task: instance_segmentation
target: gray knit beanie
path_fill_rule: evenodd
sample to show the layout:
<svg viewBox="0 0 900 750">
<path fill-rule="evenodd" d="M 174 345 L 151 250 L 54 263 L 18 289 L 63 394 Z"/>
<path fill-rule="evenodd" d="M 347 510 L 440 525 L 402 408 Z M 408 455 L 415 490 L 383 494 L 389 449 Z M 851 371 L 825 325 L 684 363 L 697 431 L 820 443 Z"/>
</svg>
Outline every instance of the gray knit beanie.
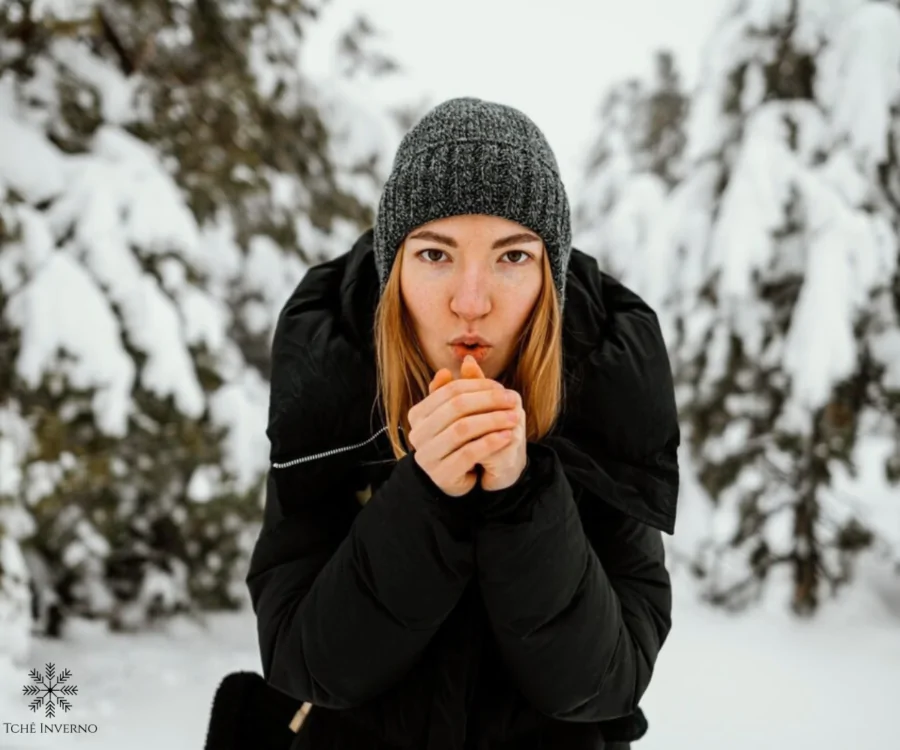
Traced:
<svg viewBox="0 0 900 750">
<path fill-rule="evenodd" d="M 569 204 L 555 157 L 543 133 L 525 114 L 512 107 L 469 97 L 448 100 L 428 112 L 403 138 L 381 197 L 374 232 L 374 258 L 383 292 L 399 247 L 406 236 L 417 227 L 437 219 L 466 214 L 484 214 L 502 217 L 523 225 L 540 236 L 546 246 L 561 309 L 564 303 L 566 274 L 571 250 L 571 224 Z"/>
</svg>

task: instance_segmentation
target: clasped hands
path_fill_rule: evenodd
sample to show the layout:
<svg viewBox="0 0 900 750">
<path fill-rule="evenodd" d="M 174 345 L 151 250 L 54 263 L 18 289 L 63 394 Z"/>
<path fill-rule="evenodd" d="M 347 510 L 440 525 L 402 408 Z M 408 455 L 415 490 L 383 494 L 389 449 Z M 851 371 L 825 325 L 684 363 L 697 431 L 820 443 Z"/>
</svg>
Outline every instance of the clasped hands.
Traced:
<svg viewBox="0 0 900 750">
<path fill-rule="evenodd" d="M 504 489 L 517 482 L 525 467 L 527 459 L 526 418 L 520 394 L 486 377 L 474 358 L 467 356 L 462 365 L 459 379 L 454 380 L 451 372 L 446 369 L 438 370 L 429 386 L 429 395 L 412 407 L 408 414 L 410 429 L 407 440 L 415 451 L 413 458 L 446 495 L 459 497 L 471 491 L 479 479 L 478 465 L 482 466 L 481 487 L 488 492 Z"/>
</svg>

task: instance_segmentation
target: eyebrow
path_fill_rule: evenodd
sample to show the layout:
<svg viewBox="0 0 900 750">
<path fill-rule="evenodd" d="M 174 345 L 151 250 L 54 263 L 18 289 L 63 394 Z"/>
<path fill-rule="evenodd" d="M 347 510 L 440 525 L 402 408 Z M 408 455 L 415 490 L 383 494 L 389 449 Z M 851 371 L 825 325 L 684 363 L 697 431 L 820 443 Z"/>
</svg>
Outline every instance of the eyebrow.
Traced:
<svg viewBox="0 0 900 750">
<path fill-rule="evenodd" d="M 525 232 L 521 232 L 495 241 L 492 246 L 492 250 L 500 249 L 525 242 L 539 242 L 540 238 L 531 233 Z M 440 243 L 453 248 L 457 248 L 458 244 L 454 238 L 429 230 L 422 230 L 411 235 L 408 239 L 417 239 L 428 240 Z"/>
</svg>

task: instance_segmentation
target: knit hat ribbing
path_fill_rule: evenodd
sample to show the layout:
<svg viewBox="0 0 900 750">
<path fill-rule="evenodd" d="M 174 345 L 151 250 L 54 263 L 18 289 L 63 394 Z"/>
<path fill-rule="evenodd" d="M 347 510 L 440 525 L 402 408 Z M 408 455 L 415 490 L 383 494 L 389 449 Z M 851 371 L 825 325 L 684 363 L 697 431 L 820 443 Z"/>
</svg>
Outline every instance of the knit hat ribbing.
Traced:
<svg viewBox="0 0 900 750">
<path fill-rule="evenodd" d="M 566 274 L 571 248 L 570 207 L 555 157 L 543 133 L 526 115 L 512 107 L 469 97 L 448 100 L 432 109 L 404 137 L 396 154 L 391 174 L 381 195 L 374 231 L 374 254 L 382 293 L 402 240 L 417 227 L 437 219 L 466 214 L 484 214 L 502 217 L 523 225 L 540 236 L 546 247 L 561 309 L 564 303 Z"/>
</svg>

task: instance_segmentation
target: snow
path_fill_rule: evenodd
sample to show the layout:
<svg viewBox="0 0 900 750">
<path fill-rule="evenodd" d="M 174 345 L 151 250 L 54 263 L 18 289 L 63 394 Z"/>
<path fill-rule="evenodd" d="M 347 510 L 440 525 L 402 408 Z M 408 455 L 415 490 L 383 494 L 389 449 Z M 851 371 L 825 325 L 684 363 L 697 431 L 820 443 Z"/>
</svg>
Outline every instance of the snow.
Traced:
<svg viewBox="0 0 900 750">
<path fill-rule="evenodd" d="M 588 177 L 582 208 L 590 230 L 577 238 L 657 310 L 680 379 L 678 401 L 687 414 L 706 409 L 713 424 L 696 423 L 702 434 L 697 456 L 726 483 L 714 502 L 697 489 L 685 512 L 694 520 L 676 533 L 679 554 L 707 571 L 704 591 L 717 594 L 749 580 L 735 600 L 750 602 L 758 592 L 782 591 L 776 598 L 784 608 L 790 604 L 791 582 L 772 583 L 791 567 L 784 563 L 759 584 L 751 560 L 763 540 L 774 557 L 804 550 L 793 527 L 799 464 L 810 445 L 820 411 L 833 397 L 835 387 L 860 373 L 867 355 L 884 368 L 867 393 L 886 420 L 900 383 L 900 325 L 890 289 L 900 261 L 896 201 L 885 194 L 898 184 L 894 165 L 884 165 L 900 109 L 900 9 L 893 3 L 858 0 L 735 0 L 729 3 L 704 48 L 697 87 L 691 92 L 684 160 L 675 186 L 650 189 L 645 167 L 629 154 L 630 135 L 614 109 L 598 127 L 598 142 L 608 145 L 605 162 Z M 876 553 L 887 566 L 900 556 L 900 489 L 886 475 L 898 463 L 898 429 L 863 417 L 857 427 L 824 424 L 830 445 L 819 435 L 816 451 L 839 450 L 854 439 L 851 463 L 828 466 L 834 483 L 818 490 L 819 516 L 814 532 L 822 548 L 822 565 L 832 576 L 840 574 L 848 559 Z M 771 86 L 771 65 L 791 75 L 790 60 L 781 59 L 779 35 L 798 53 L 812 56 L 812 88 Z M 853 522 L 875 532 L 874 548 L 863 555 L 836 550 L 836 535 Z M 622 85 L 619 101 L 627 106 L 636 89 Z M 722 417 L 728 420 L 723 433 L 716 434 Z M 684 424 L 687 445 L 691 419 Z"/>
<path fill-rule="evenodd" d="M 892 329 L 886 329 L 873 338 L 873 354 L 876 360 L 885 366 L 884 384 L 886 388 L 896 391 L 900 391 L 900 326 L 896 326 Z"/>
<path fill-rule="evenodd" d="M 643 750 L 755 750 L 762 745 L 778 749 L 844 750 L 849 747 L 891 750 L 900 744 L 900 729 L 894 720 L 895 685 L 900 666 L 900 639 L 896 638 L 897 620 L 884 602 L 870 600 L 854 620 L 810 624 L 762 610 L 737 617 L 713 610 L 697 602 L 686 578 L 676 576 L 673 630 L 659 658 L 653 680 L 642 704 L 651 725 L 647 736 L 635 745 Z M 243 612 L 206 616 L 201 624 L 182 617 L 141 635 L 111 634 L 95 623 L 75 620 L 63 642 L 37 638 L 29 657 L 18 665 L 8 660 L 0 669 L 0 716 L 8 723 L 94 723 L 98 729 L 94 735 L 12 735 L 0 728 L 4 750 L 75 747 L 194 750 L 203 746 L 212 699 L 219 682 L 229 671 L 261 671 L 252 611 Z M 50 720 L 32 715 L 21 694 L 30 670 L 51 662 L 70 670 L 79 689 L 70 715 Z"/>
<path fill-rule="evenodd" d="M 62 367 L 73 386 L 81 388 L 95 387 L 94 409 L 99 427 L 111 434 L 124 434 L 135 373 L 135 364 L 121 346 L 120 324 L 96 283 L 81 266 L 66 254 L 53 252 L 28 285 L 10 298 L 8 313 L 9 319 L 22 332 L 21 347 L 16 364 L 16 372 L 30 387 L 37 387 L 45 373 L 55 371 L 60 364 L 57 354 L 61 349 L 68 354 Z"/>
<path fill-rule="evenodd" d="M 141 81 L 139 76 L 126 77 L 120 70 L 106 63 L 91 53 L 82 45 L 71 39 L 57 39 L 52 46 L 52 57 L 72 75 L 89 85 L 98 94 L 101 114 L 104 121 L 111 124 L 125 124 L 133 117 L 135 96 Z"/>
<path fill-rule="evenodd" d="M 32 446 L 32 441 L 29 426 L 15 404 L 0 406 L 0 496 L 12 496 L 19 491 L 22 476 L 21 462 Z"/>
<path fill-rule="evenodd" d="M 296 256 L 286 254 L 271 238 L 259 235 L 252 238 L 249 242 L 243 272 L 243 284 L 248 292 L 258 294 L 264 301 L 264 312 L 261 323 L 251 328 L 261 331 L 271 330 L 283 305 L 307 270 L 305 266 Z"/>
<path fill-rule="evenodd" d="M 182 283 L 183 265 L 174 264 L 179 271 L 180 282 L 172 284 L 168 290 L 175 295 L 183 317 L 185 343 L 191 345 L 203 344 L 211 352 L 219 352 L 225 344 L 227 332 L 228 311 L 225 304 L 208 293 L 193 286 Z"/>
<path fill-rule="evenodd" d="M 574 246 L 595 256 L 603 268 L 627 285 L 644 289 L 655 270 L 647 265 L 643 251 L 658 233 L 656 227 L 665 211 L 669 188 L 666 180 L 678 172 L 677 149 L 661 143 L 656 150 L 667 154 L 666 178 L 653 171 L 653 155 L 646 153 L 643 142 L 650 132 L 649 123 L 657 116 L 645 106 L 647 98 L 658 94 L 671 84 L 658 72 L 649 86 L 638 80 L 628 80 L 614 87 L 604 98 L 599 108 L 599 120 L 596 125 L 600 137 L 587 158 L 589 166 L 581 182 L 572 193 L 574 200 L 573 222 Z"/>
<path fill-rule="evenodd" d="M 228 467 L 245 487 L 265 468 L 264 419 L 267 395 L 261 382 L 246 376 L 241 384 L 231 383 L 210 404 L 202 390 L 187 346 L 202 343 L 229 365 L 231 377 L 240 378 L 241 364 L 225 351 L 231 313 L 222 299 L 244 264 L 240 251 L 227 241 L 231 227 L 201 233 L 178 190 L 151 148 L 116 127 L 104 127 L 96 134 L 91 156 L 67 157 L 55 153 L 45 176 L 50 182 L 23 183 L 15 162 L 0 177 L 44 199 L 59 189 L 53 175 L 64 174 L 67 190 L 43 213 L 23 204 L 15 211 L 22 243 L 6 247 L 0 259 L 0 280 L 12 293 L 7 313 L 10 321 L 22 332 L 22 344 L 16 364 L 18 375 L 33 388 L 46 376 L 64 372 L 73 387 L 96 389 L 92 403 L 99 428 L 112 435 L 123 435 L 133 411 L 132 391 L 137 374 L 135 364 L 125 348 L 125 340 L 147 356 L 140 373 L 141 385 L 162 398 L 171 395 L 182 414 L 198 418 L 208 406 L 221 424 L 251 431 L 250 437 L 229 437 Z M 263 238 L 254 238 L 247 277 L 254 289 L 265 296 L 266 312 L 258 327 L 271 329 L 281 305 L 306 270 L 295 257 L 273 251 Z M 211 289 L 205 290 L 187 281 L 186 263 L 201 273 L 211 269 Z M 141 262 L 165 254 L 158 262 L 160 281 L 145 271 Z M 57 240 L 67 235 L 74 228 L 73 238 L 56 248 Z"/>
<path fill-rule="evenodd" d="M 67 191 L 41 218 L 35 211 L 24 210 L 23 255 L 31 266 L 42 263 L 27 285 L 12 297 L 9 318 L 25 332 L 16 371 L 33 387 L 59 365 L 57 355 L 61 349 L 74 360 L 65 367 L 75 387 L 98 387 L 94 402 L 98 425 L 112 435 L 125 433 L 136 367 L 124 347 L 123 337 L 148 357 L 140 373 L 141 385 L 163 398 L 172 394 L 179 409 L 188 416 L 199 416 L 205 408 L 205 399 L 184 340 L 184 315 L 155 279 L 144 271 L 131 247 L 146 255 L 177 252 L 188 259 L 197 255 L 200 233 L 182 197 L 150 148 L 118 128 L 104 127 L 96 134 L 91 157 L 60 157 L 55 166 L 66 175 Z M 50 254 L 55 237 L 64 237 L 74 225 L 74 239 Z M 205 331 L 211 331 L 211 304 L 206 307 Z M 196 294 L 187 296 L 192 312 L 198 307 Z M 46 196 L 51 190 L 46 187 L 32 192 Z M 0 174 L 14 184 L 17 174 Z M 178 278 L 169 273 L 166 280 L 173 284 Z M 113 309 L 120 310 L 121 322 Z"/>
<path fill-rule="evenodd" d="M 60 151 L 42 136 L 31 128 L 6 116 L 8 101 L 4 95 L 0 98 L 0 143 L 16 144 L 15 148 L 0 148 L 0 184 L 6 184 L 13 188 L 27 200 L 36 203 L 57 195 L 62 191 L 66 181 L 63 156 Z"/>
<path fill-rule="evenodd" d="M 691 331 L 680 357 L 720 344 L 710 355 L 703 381 L 712 384 L 724 373 L 725 340 L 733 331 L 741 338 L 747 356 L 775 359 L 791 378 L 790 397 L 778 426 L 802 434 L 810 429 L 809 415 L 826 401 L 834 385 L 855 371 L 860 350 L 854 327 L 860 313 L 872 303 L 872 295 L 897 271 L 898 243 L 887 214 L 870 210 L 879 200 L 874 181 L 875 162 L 885 155 L 888 116 L 900 101 L 900 10 L 886 4 L 842 0 L 830 3 L 802 3 L 792 40 L 799 47 L 824 44 L 822 71 L 815 81 L 818 101 L 764 100 L 762 68 L 776 52 L 762 31 L 783 22 L 793 3 L 780 0 L 734 3 L 735 14 L 724 18 L 706 48 L 702 69 L 709 73 L 694 94 L 687 129 L 689 174 L 662 203 L 656 195 L 632 209 L 623 196 L 601 223 L 615 229 L 622 214 L 655 216 L 651 232 L 623 237 L 633 270 L 625 278 L 667 317 L 680 316 Z M 761 352 L 763 324 L 769 312 L 752 301 L 760 279 L 776 279 L 792 273 L 803 274 L 803 283 L 784 342 Z M 743 117 L 739 131 L 735 114 L 724 111 L 728 74 L 744 61 L 747 65 L 738 113 Z M 703 316 L 696 293 L 709 278 L 716 278 L 717 323 Z M 646 178 L 638 173 L 630 178 L 635 187 L 619 187 L 620 196 L 637 189 Z M 720 172 L 709 157 L 719 153 L 727 164 Z M 885 334 L 879 351 L 890 351 L 891 334 Z M 715 184 L 727 176 L 723 193 L 717 197 Z"/>
<path fill-rule="evenodd" d="M 267 467 L 268 447 L 265 431 L 269 387 L 248 364 L 232 338 L 236 326 L 262 337 L 272 332 L 282 305 L 308 269 L 298 256 L 264 236 L 249 237 L 245 249 L 238 246 L 234 222 L 224 209 L 200 227 L 171 172 L 172 165 L 156 149 L 127 132 L 128 126 L 153 113 L 141 112 L 141 75 L 127 75 L 75 38 L 55 40 L 48 55 L 34 60 L 34 76 L 17 78 L 10 69 L 0 80 L 0 141 L 18 146 L 0 151 L 0 191 L 3 220 L 17 238 L 0 252 L 0 285 L 10 301 L 3 314 L 23 338 L 14 368 L 31 389 L 45 380 L 57 391 L 66 386 L 95 390 L 92 405 L 97 426 L 112 437 L 126 434 L 130 419 L 143 419 L 132 397 L 136 383 L 163 400 L 170 397 L 181 415 L 196 419 L 208 413 L 213 423 L 227 429 L 222 467 L 198 467 L 187 491 L 196 502 L 210 501 L 214 493 L 246 490 L 256 485 Z M 316 106 L 329 129 L 336 179 L 371 204 L 379 177 L 352 173 L 359 163 L 374 159 L 383 168 L 400 134 L 383 107 L 373 99 L 378 85 L 361 72 L 351 84 L 337 76 L 335 60 L 309 78 L 304 69 L 305 38 L 274 9 L 266 26 L 258 26 L 250 51 L 252 72 L 264 93 L 282 85 L 281 107 Z M 311 226 L 311 189 L 296 177 L 267 168 L 252 177 L 271 180 L 273 208 L 294 220 L 306 256 L 321 259 L 347 250 L 360 231 L 350 221 L 337 221 L 330 232 Z M 87 105 L 95 95 L 102 121 L 82 154 L 63 153 L 47 135 L 66 131 L 58 85 L 64 79 L 81 87 Z M 60 461 L 40 461 L 29 466 L 27 500 L 33 503 L 58 484 L 66 470 Z M 24 474 L 12 468 L 27 459 L 23 448 L 13 446 L 6 421 L 0 428 L 5 487 L 18 487 Z M 35 4 L 35 16 L 88 17 L 95 3 L 58 1 Z M 203 391 L 194 358 L 198 347 L 205 349 L 203 366 L 212 368 L 224 384 L 211 394 Z M 186 31 L 184 10 L 176 8 L 175 25 Z M 73 411 L 67 402 L 60 411 L 64 418 Z M 8 201 L 11 190 L 25 202 Z M 133 351 L 141 353 L 139 368 Z"/>
<path fill-rule="evenodd" d="M 811 412 L 823 404 L 830 395 L 833 385 L 849 376 L 857 367 L 857 343 L 853 328 L 858 313 L 868 301 L 868 293 L 873 287 L 892 275 L 898 249 L 887 247 L 883 253 L 865 218 L 859 215 L 841 217 L 840 208 L 835 200 L 830 206 L 824 191 L 818 191 L 820 215 L 824 220 L 829 207 L 839 212 L 830 214 L 833 219 L 844 218 L 843 222 L 835 221 L 836 226 L 813 228 L 804 283 L 796 305 L 785 344 L 784 367 L 792 375 L 793 397 Z"/>
<path fill-rule="evenodd" d="M 2 639 L 0 646 L 0 672 L 4 661 L 21 661 L 28 656 L 31 645 L 29 634 L 30 624 L 31 593 L 28 587 L 29 577 L 24 557 L 18 544 L 12 536 L 0 534 L 0 568 L 3 572 L 3 577 L 0 581 L 0 632 Z M 0 514 L 0 520 L 6 522 L 5 514 Z"/>
<path fill-rule="evenodd" d="M 891 110 L 900 103 L 900 9 L 885 2 L 872 2 L 857 9 L 840 28 L 831 46 L 823 57 L 822 72 L 818 78 L 817 95 L 831 110 L 831 118 L 836 132 L 847 137 L 852 147 L 862 158 L 869 170 L 885 159 L 887 150 L 887 140 L 884 136 L 895 113 Z"/>
<path fill-rule="evenodd" d="M 783 210 L 788 198 L 791 162 L 790 155 L 782 145 L 784 124 L 774 106 L 760 112 L 747 123 L 744 139 L 734 163 L 730 180 L 721 201 L 721 206 L 710 241 L 708 252 L 709 273 L 721 268 L 721 292 L 728 297 L 740 299 L 749 296 L 752 276 L 769 265 L 774 251 L 772 235 L 781 223 Z"/>
<path fill-rule="evenodd" d="M 892 748 L 900 744 L 900 731 L 892 720 L 892 683 L 900 662 L 900 642 L 896 637 L 896 623 L 886 619 L 855 625 L 790 622 L 776 615 L 759 612 L 739 617 L 707 610 L 683 594 L 676 599 L 673 632 L 660 657 L 654 678 L 644 703 L 651 729 L 637 746 L 644 750 L 672 748 L 748 750 L 759 747 L 840 750 L 847 747 Z"/>
<path fill-rule="evenodd" d="M 634 249 L 646 246 L 654 230 L 655 223 L 665 204 L 667 189 L 664 182 L 654 174 L 645 173 L 632 179 L 620 190 L 615 205 L 603 227 L 605 235 L 601 243 L 594 243 L 588 238 L 584 239 L 584 247 L 590 247 L 592 252 L 606 251 L 605 256 L 618 272 L 618 277 L 627 285 L 647 273 L 643 258 Z"/>
<path fill-rule="evenodd" d="M 866 527 L 874 530 L 878 539 L 877 548 L 884 548 L 900 565 L 900 508 L 897 487 L 890 484 L 884 470 L 886 463 L 897 448 L 890 434 L 876 434 L 868 437 L 856 451 L 852 475 L 848 467 L 834 462 L 831 466 L 832 482 L 825 494 L 824 501 L 830 505 L 830 516 L 838 519 L 842 516 L 860 518 Z"/>
<path fill-rule="evenodd" d="M 218 466 L 198 466 L 194 471 L 188 484 L 187 493 L 188 497 L 194 502 L 199 503 L 206 503 L 214 497 L 217 489 L 221 484 L 221 471 Z"/>
<path fill-rule="evenodd" d="M 33 5 L 31 12 L 34 18 L 61 17 L 83 17 L 92 10 L 97 3 L 97 0 L 37 0 Z"/>
<path fill-rule="evenodd" d="M 194 256 L 199 238 L 196 222 L 175 182 L 161 162 L 160 154 L 150 146 L 119 128 L 107 125 L 98 129 L 91 147 L 93 155 L 111 168 L 108 173 L 97 172 L 98 181 L 105 179 L 117 187 L 117 195 L 111 197 L 115 208 L 122 219 L 123 240 L 138 249 L 140 254 L 177 252 L 189 259 Z M 84 190 L 87 194 L 100 188 L 93 180 L 94 174 L 89 172 L 84 178 Z M 97 198 L 84 195 L 85 202 Z"/>
<path fill-rule="evenodd" d="M 247 369 L 241 375 L 217 390 L 210 400 L 210 412 L 215 424 L 227 428 L 228 432 L 224 440 L 225 464 L 236 476 L 238 491 L 247 491 L 268 467 L 269 442 L 266 433 L 269 386 L 255 370 Z"/>
</svg>

